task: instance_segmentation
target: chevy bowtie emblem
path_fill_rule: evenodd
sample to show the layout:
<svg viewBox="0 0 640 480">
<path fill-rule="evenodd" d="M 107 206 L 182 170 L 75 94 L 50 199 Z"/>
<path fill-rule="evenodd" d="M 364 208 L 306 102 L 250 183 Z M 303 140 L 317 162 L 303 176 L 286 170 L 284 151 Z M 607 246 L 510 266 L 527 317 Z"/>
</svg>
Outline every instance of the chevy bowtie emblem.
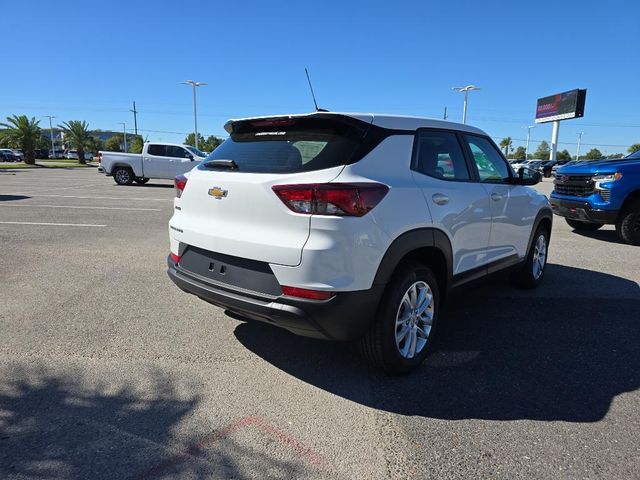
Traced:
<svg viewBox="0 0 640 480">
<path fill-rule="evenodd" d="M 214 187 L 210 189 L 209 188 L 208 194 L 213 197 L 217 199 L 221 199 L 225 197 L 227 197 L 228 191 L 220 188 L 221 187 Z"/>
<path fill-rule="evenodd" d="M 569 178 L 569 176 L 567 175 L 562 175 L 560 178 L 561 182 L 568 182 Z"/>
</svg>

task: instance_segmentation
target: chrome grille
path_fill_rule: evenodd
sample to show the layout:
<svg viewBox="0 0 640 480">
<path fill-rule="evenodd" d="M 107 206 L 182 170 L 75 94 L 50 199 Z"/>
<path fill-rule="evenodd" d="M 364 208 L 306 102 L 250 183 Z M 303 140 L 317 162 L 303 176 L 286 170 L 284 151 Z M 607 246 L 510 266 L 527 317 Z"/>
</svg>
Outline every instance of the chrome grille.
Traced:
<svg viewBox="0 0 640 480">
<path fill-rule="evenodd" d="M 591 195 L 594 191 L 595 184 L 593 183 L 591 175 L 579 175 L 557 174 L 556 178 L 554 181 L 554 187 L 555 193 L 562 195 L 583 197 Z"/>
</svg>

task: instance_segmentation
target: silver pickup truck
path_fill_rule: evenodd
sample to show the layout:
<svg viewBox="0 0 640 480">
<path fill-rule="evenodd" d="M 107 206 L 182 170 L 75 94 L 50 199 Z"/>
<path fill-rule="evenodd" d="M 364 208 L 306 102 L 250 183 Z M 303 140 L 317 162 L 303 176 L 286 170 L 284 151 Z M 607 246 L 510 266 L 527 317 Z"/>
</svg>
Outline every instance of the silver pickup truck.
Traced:
<svg viewBox="0 0 640 480">
<path fill-rule="evenodd" d="M 162 143 L 145 143 L 141 154 L 104 151 L 98 153 L 99 166 L 98 171 L 113 177 L 116 183 L 122 185 L 131 185 L 134 181 L 139 184 L 145 184 L 151 179 L 171 179 L 189 171 L 207 156 L 206 154 L 189 145 Z"/>
</svg>

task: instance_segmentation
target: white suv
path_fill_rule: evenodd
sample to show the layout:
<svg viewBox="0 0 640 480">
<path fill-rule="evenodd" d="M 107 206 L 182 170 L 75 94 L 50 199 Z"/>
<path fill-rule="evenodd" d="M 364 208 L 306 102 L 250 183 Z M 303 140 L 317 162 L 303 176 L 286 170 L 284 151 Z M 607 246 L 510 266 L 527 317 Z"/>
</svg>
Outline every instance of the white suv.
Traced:
<svg viewBox="0 0 640 480">
<path fill-rule="evenodd" d="M 553 216 L 547 198 L 528 187 L 540 181 L 540 173 L 521 170 L 516 177 L 498 148 L 484 132 L 471 126 L 414 117 L 317 112 L 309 114 L 231 120 L 224 126 L 231 136 L 186 176 L 176 177 L 175 211 L 169 225 L 170 241 L 169 276 L 180 288 L 226 310 L 232 316 L 267 322 L 304 336 L 336 340 L 358 340 L 365 358 L 392 374 L 406 372 L 420 364 L 429 351 L 438 322 L 441 303 L 448 289 L 499 270 L 511 269 L 521 286 L 536 287 L 544 275 Z"/>
</svg>

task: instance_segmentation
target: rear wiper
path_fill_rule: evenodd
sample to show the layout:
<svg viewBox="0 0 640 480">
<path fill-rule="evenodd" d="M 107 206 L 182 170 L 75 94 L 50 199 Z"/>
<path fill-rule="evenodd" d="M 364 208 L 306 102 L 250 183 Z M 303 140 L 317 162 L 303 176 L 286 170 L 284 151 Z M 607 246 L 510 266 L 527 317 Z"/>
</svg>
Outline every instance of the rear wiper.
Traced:
<svg viewBox="0 0 640 480">
<path fill-rule="evenodd" d="M 219 159 L 213 160 L 205 162 L 204 165 L 207 168 L 226 168 L 232 170 L 236 170 L 239 168 L 234 160 Z"/>
</svg>

